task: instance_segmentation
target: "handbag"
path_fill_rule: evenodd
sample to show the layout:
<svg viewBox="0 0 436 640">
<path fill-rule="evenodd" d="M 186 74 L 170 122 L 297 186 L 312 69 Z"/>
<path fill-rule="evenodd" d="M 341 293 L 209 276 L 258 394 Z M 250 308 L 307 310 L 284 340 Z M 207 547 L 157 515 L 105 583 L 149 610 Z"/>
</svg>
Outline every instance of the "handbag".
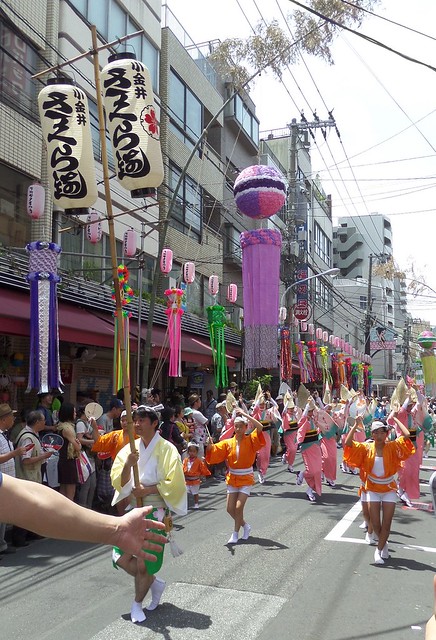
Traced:
<svg viewBox="0 0 436 640">
<path fill-rule="evenodd" d="M 90 463 L 86 453 L 80 451 L 80 456 L 76 460 L 76 465 L 78 480 L 78 484 L 84 484 L 90 476 L 92 471 Z"/>
</svg>

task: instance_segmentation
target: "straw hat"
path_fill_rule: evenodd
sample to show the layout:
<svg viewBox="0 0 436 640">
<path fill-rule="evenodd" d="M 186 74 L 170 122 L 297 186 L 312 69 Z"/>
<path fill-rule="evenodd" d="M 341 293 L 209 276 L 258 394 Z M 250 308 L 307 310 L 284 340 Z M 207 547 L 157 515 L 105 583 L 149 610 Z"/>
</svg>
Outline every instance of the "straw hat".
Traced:
<svg viewBox="0 0 436 640">
<path fill-rule="evenodd" d="M 310 396 L 310 393 L 308 389 L 302 384 L 300 384 L 300 385 L 297 392 L 297 404 L 300 408 L 304 408 Z"/>
</svg>

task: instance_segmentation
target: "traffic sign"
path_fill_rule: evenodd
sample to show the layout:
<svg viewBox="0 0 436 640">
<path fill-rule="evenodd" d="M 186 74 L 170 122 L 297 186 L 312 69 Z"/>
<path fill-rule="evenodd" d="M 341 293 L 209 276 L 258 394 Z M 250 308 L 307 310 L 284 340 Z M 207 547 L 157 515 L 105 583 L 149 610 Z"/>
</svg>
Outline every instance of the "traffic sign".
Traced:
<svg viewBox="0 0 436 640">
<path fill-rule="evenodd" d="M 306 320 L 310 317 L 312 313 L 312 309 L 310 305 L 308 304 L 301 306 L 297 304 L 293 306 L 293 311 L 294 317 L 298 320 Z"/>
</svg>

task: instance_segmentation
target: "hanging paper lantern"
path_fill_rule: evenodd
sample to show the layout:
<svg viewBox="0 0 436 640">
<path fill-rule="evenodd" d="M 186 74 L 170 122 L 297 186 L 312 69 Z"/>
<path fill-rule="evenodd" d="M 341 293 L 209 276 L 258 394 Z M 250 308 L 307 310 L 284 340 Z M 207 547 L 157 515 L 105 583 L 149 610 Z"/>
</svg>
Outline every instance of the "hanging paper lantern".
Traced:
<svg viewBox="0 0 436 640">
<path fill-rule="evenodd" d="M 329 344 L 333 346 L 334 345 L 334 341 L 335 339 L 334 335 L 329 335 Z"/>
<path fill-rule="evenodd" d="M 323 333 L 321 328 L 319 327 L 317 328 L 316 329 L 316 338 L 320 340 L 322 339 L 322 333 Z"/>
<path fill-rule="evenodd" d="M 334 347 L 336 348 L 340 348 L 340 342 L 341 342 L 339 337 L 335 336 L 334 339 Z"/>
<path fill-rule="evenodd" d="M 86 235 L 88 240 L 94 245 L 98 243 L 102 238 L 102 225 L 99 216 L 100 215 L 94 210 L 89 213 L 87 218 Z"/>
<path fill-rule="evenodd" d="M 136 233 L 133 229 L 129 229 L 124 233 L 123 246 L 124 251 L 124 255 L 128 257 L 133 257 L 136 253 Z"/>
<path fill-rule="evenodd" d="M 315 328 L 313 324 L 309 324 L 308 327 L 308 332 L 309 334 L 314 335 L 315 331 Z"/>
<path fill-rule="evenodd" d="M 141 198 L 155 194 L 155 189 L 162 183 L 164 175 L 159 136 L 159 129 L 154 102 L 154 94 L 149 71 L 141 61 L 136 60 L 136 55 L 128 51 L 111 55 L 107 64 L 101 72 L 102 89 L 106 115 L 106 120 L 111 139 L 116 166 L 117 179 L 122 186 L 131 192 L 131 196 Z"/>
<path fill-rule="evenodd" d="M 166 274 L 170 273 L 172 269 L 173 259 L 173 253 L 171 249 L 165 248 L 162 251 L 160 262 L 160 268 L 162 273 Z"/>
<path fill-rule="evenodd" d="M 237 207 L 244 214 L 251 218 L 256 219 L 268 218 L 278 212 L 284 204 L 286 199 L 287 184 L 282 174 L 272 167 L 261 165 L 253 165 L 243 170 L 237 177 L 234 184 L 234 196 Z"/>
<path fill-rule="evenodd" d="M 195 278 L 195 264 L 191 262 L 188 262 L 184 264 L 183 271 L 183 277 L 184 281 L 188 284 L 192 284 L 194 282 Z"/>
<path fill-rule="evenodd" d="M 280 307 L 279 312 L 279 320 L 280 324 L 282 324 L 286 321 L 287 315 L 287 311 L 286 307 Z"/>
<path fill-rule="evenodd" d="M 340 338 L 340 346 L 341 350 L 344 350 L 345 348 L 345 340 L 342 338 Z"/>
<path fill-rule="evenodd" d="M 211 296 L 216 296 L 219 290 L 219 280 L 217 275 L 212 275 L 209 277 L 208 288 L 209 292 Z"/>
<path fill-rule="evenodd" d="M 47 86 L 42 89 L 38 97 L 39 110 L 43 136 L 46 145 L 49 181 L 55 205 L 65 210 L 65 214 L 84 214 L 96 202 L 98 195 L 96 180 L 89 112 L 86 94 L 79 88 L 67 83 L 65 79 L 55 78 L 49 80 Z"/>
<path fill-rule="evenodd" d="M 306 321 L 301 321 L 301 330 L 304 334 L 305 333 L 308 331 L 308 325 Z"/>
<path fill-rule="evenodd" d="M 323 331 L 322 334 L 322 338 L 323 342 L 327 343 L 328 341 L 328 333 L 327 331 Z"/>
<path fill-rule="evenodd" d="M 245 367 L 250 369 L 259 368 L 275 368 L 278 364 L 277 339 L 277 310 L 279 306 L 279 291 L 280 257 L 282 238 L 280 232 L 272 229 L 257 229 L 243 232 L 240 237 L 240 243 L 242 251 L 242 267 L 245 345 L 244 358 Z"/>
<path fill-rule="evenodd" d="M 44 213 L 45 203 L 45 192 L 44 187 L 38 183 L 34 183 L 29 186 L 27 192 L 27 212 L 30 217 L 35 220 L 41 218 Z"/>
<path fill-rule="evenodd" d="M 237 285 L 233 283 L 232 283 L 228 285 L 227 292 L 227 300 L 231 303 L 235 303 L 237 299 L 238 289 L 237 290 Z"/>
</svg>

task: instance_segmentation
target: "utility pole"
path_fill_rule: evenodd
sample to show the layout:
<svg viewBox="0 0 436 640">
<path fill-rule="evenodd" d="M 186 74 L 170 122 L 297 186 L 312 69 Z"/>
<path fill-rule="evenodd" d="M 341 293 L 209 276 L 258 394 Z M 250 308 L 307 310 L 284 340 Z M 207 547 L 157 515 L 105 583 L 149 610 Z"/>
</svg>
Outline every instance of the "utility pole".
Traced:
<svg viewBox="0 0 436 640">
<path fill-rule="evenodd" d="M 373 261 L 374 255 L 370 253 L 369 258 L 369 268 L 368 281 L 367 300 L 367 304 L 365 324 L 365 354 L 370 356 L 370 333 L 372 322 L 372 277 Z"/>
</svg>

